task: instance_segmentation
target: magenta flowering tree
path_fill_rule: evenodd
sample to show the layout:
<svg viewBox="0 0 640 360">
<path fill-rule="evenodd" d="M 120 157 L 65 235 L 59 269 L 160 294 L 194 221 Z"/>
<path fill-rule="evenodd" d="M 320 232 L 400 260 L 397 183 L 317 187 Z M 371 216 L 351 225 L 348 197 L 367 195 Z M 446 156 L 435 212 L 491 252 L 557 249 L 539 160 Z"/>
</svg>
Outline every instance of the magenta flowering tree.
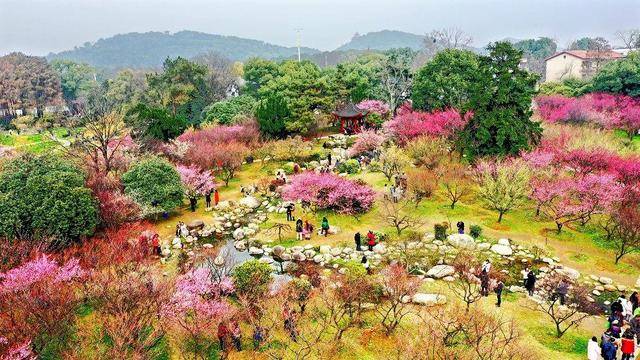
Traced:
<svg viewBox="0 0 640 360">
<path fill-rule="evenodd" d="M 537 113 L 543 120 L 553 123 L 556 122 L 564 121 L 568 116 L 569 109 L 574 105 L 576 99 L 558 95 L 551 95 L 547 96 L 539 96 L 535 98 L 535 102 Z"/>
<path fill-rule="evenodd" d="M 77 259 L 72 259 L 61 265 L 46 255 L 40 255 L 34 259 L 4 273 L 0 273 L 0 327 L 3 331 L 5 347 L 12 348 L 21 353 L 29 349 L 28 343 L 44 334 L 48 335 L 37 343 L 42 347 L 47 346 L 49 339 L 54 339 L 64 334 L 70 327 L 75 316 L 75 309 L 79 302 L 76 289 L 76 282 L 84 277 L 85 273 L 80 267 Z M 37 353 L 40 349 L 32 349 Z"/>
<path fill-rule="evenodd" d="M 183 343 L 187 344 L 185 351 L 194 353 L 196 358 L 202 357 L 207 353 L 206 344 L 211 342 L 210 337 L 215 333 L 215 329 L 221 321 L 229 317 L 232 313 L 232 307 L 225 297 L 234 291 L 233 281 L 228 277 L 218 278 L 209 267 L 198 267 L 177 278 L 174 292 L 170 299 L 161 309 L 161 315 L 176 332 L 186 339 Z"/>
<path fill-rule="evenodd" d="M 542 120 L 553 123 L 587 123 L 609 129 L 620 129 L 626 131 L 631 138 L 640 130 L 640 101 L 625 95 L 617 95 L 601 93 L 593 93 L 577 98 L 570 98 L 559 95 L 541 96 L 536 97 L 535 101 L 537 114 Z"/>
<path fill-rule="evenodd" d="M 410 140 L 421 136 L 442 137 L 450 138 L 457 132 L 462 130 L 472 115 L 469 111 L 463 118 L 457 110 L 453 109 L 447 109 L 447 110 L 430 113 L 413 111 L 398 115 L 392 120 L 384 124 L 385 131 L 392 136 L 399 142 L 403 144 Z"/>
<path fill-rule="evenodd" d="M 384 135 L 379 134 L 372 130 L 367 130 L 359 133 L 357 138 L 352 146 L 348 150 L 348 157 L 354 157 L 366 152 L 374 150 L 380 147 L 384 143 L 385 139 Z"/>
<path fill-rule="evenodd" d="M 194 165 L 188 166 L 178 165 L 177 170 L 185 189 L 185 194 L 188 198 L 193 199 L 206 194 L 212 191 L 216 188 L 215 180 L 210 171 L 200 169 L 198 166 Z"/>
<path fill-rule="evenodd" d="M 375 192 L 364 183 L 348 180 L 331 173 L 322 173 L 306 172 L 292 177 L 291 183 L 285 186 L 282 191 L 283 200 L 291 201 L 300 200 L 309 204 L 315 209 L 329 209 L 344 214 L 356 215 L 368 211 L 372 206 L 375 199 Z"/>
<path fill-rule="evenodd" d="M 383 117 L 383 118 L 387 116 L 390 112 L 390 107 L 386 102 L 378 100 L 364 100 L 356 105 L 359 109 L 366 110 L 370 113 L 374 113 L 379 115 Z"/>
<path fill-rule="evenodd" d="M 585 225 L 594 214 L 601 214 L 609 210 L 621 197 L 623 188 L 616 180 L 613 174 L 589 174 L 581 177 L 569 176 L 550 178 L 532 182 L 533 189 L 531 197 L 537 202 L 543 214 L 555 222 L 559 234 L 565 225 L 578 221 Z"/>
<path fill-rule="evenodd" d="M 633 138 L 640 130 L 640 101 L 634 101 L 626 104 L 621 110 L 618 117 L 617 124 L 617 128 L 624 130 L 628 134 L 629 138 Z"/>
</svg>

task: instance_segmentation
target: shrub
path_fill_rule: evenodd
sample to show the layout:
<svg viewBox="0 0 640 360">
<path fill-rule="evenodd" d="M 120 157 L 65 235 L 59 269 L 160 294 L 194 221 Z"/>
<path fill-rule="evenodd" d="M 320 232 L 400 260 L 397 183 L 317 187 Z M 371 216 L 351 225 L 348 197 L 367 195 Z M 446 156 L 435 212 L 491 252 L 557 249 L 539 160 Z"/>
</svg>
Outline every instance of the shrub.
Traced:
<svg viewBox="0 0 640 360">
<path fill-rule="evenodd" d="M 232 276 L 236 291 L 239 296 L 243 296 L 253 302 L 259 301 L 267 292 L 272 279 L 271 275 L 272 269 L 270 265 L 256 260 L 249 260 L 233 269 Z"/>
<path fill-rule="evenodd" d="M 413 159 L 416 165 L 423 166 L 429 169 L 434 169 L 443 158 L 447 155 L 449 147 L 445 139 L 439 138 L 435 139 L 423 136 L 410 141 L 406 146 L 406 151 L 409 157 Z"/>
<path fill-rule="evenodd" d="M 355 174 L 360 172 L 360 163 L 355 159 L 349 159 L 347 160 L 342 162 L 338 165 L 337 170 L 341 173 Z"/>
<path fill-rule="evenodd" d="M 137 202 L 143 210 L 143 215 L 148 215 L 171 211 L 182 204 L 183 194 L 183 188 L 180 176 L 176 169 L 172 164 L 165 160 L 157 157 L 151 157 L 136 164 L 127 172 L 122 177 L 122 181 L 125 187 L 125 193 Z"/>
<path fill-rule="evenodd" d="M 294 173 L 294 169 L 295 163 L 291 162 L 289 162 L 282 165 L 282 169 L 283 169 L 285 173 L 289 175 Z"/>
<path fill-rule="evenodd" d="M 475 239 L 479 238 L 480 237 L 482 233 L 482 229 L 481 226 L 477 225 L 471 225 L 470 228 L 470 235 Z"/>
<path fill-rule="evenodd" d="M 440 224 L 434 224 L 434 229 L 435 239 L 437 240 L 441 240 L 441 241 L 445 240 L 447 236 L 448 224 L 446 223 L 442 223 Z"/>
<path fill-rule="evenodd" d="M 372 207 L 375 196 L 375 192 L 362 182 L 351 181 L 340 177 L 334 174 L 327 173 L 319 174 L 311 172 L 306 172 L 293 177 L 290 184 L 284 187 L 283 192 L 283 199 L 288 201 L 299 200 L 307 202 L 318 209 L 328 209 L 333 210 L 339 213 L 352 214 L 362 213 L 367 211 Z"/>
<path fill-rule="evenodd" d="M 37 240 L 52 238 L 62 244 L 92 234 L 98 222 L 98 210 L 90 189 L 85 187 L 85 175 L 76 167 L 54 156 L 25 154 L 9 161 L 4 165 L 0 173 L 0 237 L 11 239 L 22 237 Z"/>
</svg>

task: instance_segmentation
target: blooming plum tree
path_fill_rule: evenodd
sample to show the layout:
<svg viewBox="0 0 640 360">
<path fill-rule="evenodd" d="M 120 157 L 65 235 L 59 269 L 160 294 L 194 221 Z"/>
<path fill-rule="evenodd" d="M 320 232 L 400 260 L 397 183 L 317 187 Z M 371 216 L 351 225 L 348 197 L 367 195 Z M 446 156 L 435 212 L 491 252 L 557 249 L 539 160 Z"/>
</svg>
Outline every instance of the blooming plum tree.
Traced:
<svg viewBox="0 0 640 360">
<path fill-rule="evenodd" d="M 375 197 L 375 192 L 363 183 L 345 179 L 333 174 L 325 173 L 320 174 L 312 172 L 306 172 L 292 177 L 291 183 L 285 186 L 282 193 L 284 199 L 289 201 L 298 200 L 312 204 L 315 208 L 333 210 L 339 213 L 353 215 L 366 212 L 372 207 Z"/>
</svg>

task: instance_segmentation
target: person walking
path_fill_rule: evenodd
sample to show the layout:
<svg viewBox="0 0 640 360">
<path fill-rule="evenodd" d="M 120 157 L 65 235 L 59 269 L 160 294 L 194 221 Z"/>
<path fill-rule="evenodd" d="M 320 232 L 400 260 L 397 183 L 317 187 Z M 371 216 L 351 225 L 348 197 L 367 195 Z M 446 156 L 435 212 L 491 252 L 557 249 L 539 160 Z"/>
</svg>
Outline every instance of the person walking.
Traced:
<svg viewBox="0 0 640 360">
<path fill-rule="evenodd" d="M 601 355 L 601 349 L 596 337 L 594 335 L 588 343 L 587 351 L 588 359 L 589 360 L 601 360 L 600 353 Z"/>
<path fill-rule="evenodd" d="M 285 304 L 283 309 L 284 325 L 285 330 L 287 331 L 292 341 L 297 342 L 297 332 L 294 315 L 287 305 Z"/>
<path fill-rule="evenodd" d="M 331 166 L 332 162 L 332 154 L 330 153 L 327 155 L 328 165 Z"/>
<path fill-rule="evenodd" d="M 217 206 L 220 200 L 220 196 L 218 191 L 216 188 L 214 191 L 214 205 L 216 205 Z"/>
<path fill-rule="evenodd" d="M 458 233 L 459 234 L 464 234 L 465 229 L 465 225 L 464 222 L 460 221 L 455 225 L 457 225 Z"/>
<path fill-rule="evenodd" d="M 307 220 L 305 220 L 304 228 L 303 231 L 303 235 L 304 239 L 309 240 L 310 240 L 314 229 L 314 226 Z"/>
<path fill-rule="evenodd" d="M 367 235 L 368 243 L 368 249 L 369 251 L 373 251 L 373 248 L 376 244 L 376 237 L 374 233 L 370 230 L 369 230 Z"/>
<path fill-rule="evenodd" d="M 328 234 L 330 227 L 328 220 L 326 217 L 323 217 L 321 225 L 321 234 L 323 234 L 326 238 L 328 235 Z"/>
<path fill-rule="evenodd" d="M 303 240 L 303 223 L 301 219 L 298 219 L 296 222 L 295 231 L 296 229 L 296 239 L 299 240 Z"/>
<path fill-rule="evenodd" d="M 494 290 L 496 294 L 497 299 L 496 306 L 499 307 L 501 306 L 501 297 L 504 287 L 504 283 L 500 280 L 499 279 Z"/>
<path fill-rule="evenodd" d="M 529 270 L 525 283 L 525 288 L 527 289 L 529 296 L 533 296 L 535 289 L 536 276 L 535 275 L 533 271 L 534 270 Z"/>
<path fill-rule="evenodd" d="M 290 203 L 286 205 L 286 211 L 287 221 L 294 221 L 295 219 L 292 214 L 293 214 L 294 208 L 294 204 L 292 203 Z"/>
<path fill-rule="evenodd" d="M 368 259 L 364 254 L 361 260 L 361 263 L 366 270 L 369 275 L 371 274 L 370 263 L 369 265 Z"/>
<path fill-rule="evenodd" d="M 489 259 L 486 259 L 481 268 L 481 271 L 487 274 L 489 274 L 491 267 L 491 263 Z"/>
<path fill-rule="evenodd" d="M 481 287 L 481 291 L 480 291 L 482 296 L 487 297 L 489 293 L 489 275 L 486 271 L 481 271 L 480 275 Z"/>
<path fill-rule="evenodd" d="M 156 232 L 152 237 L 152 242 L 153 252 L 155 255 L 160 256 L 162 255 L 160 244 L 159 236 Z"/>
<path fill-rule="evenodd" d="M 230 332 L 233 343 L 235 347 L 238 352 L 242 350 L 241 345 L 241 330 L 238 321 L 234 319 L 234 320 L 231 321 L 231 327 Z"/>
<path fill-rule="evenodd" d="M 224 352 L 226 351 L 227 339 L 229 335 L 229 330 L 225 322 L 221 322 L 218 326 L 217 332 L 217 336 L 219 340 L 219 343 L 221 351 Z"/>
<path fill-rule="evenodd" d="M 361 236 L 360 232 L 356 232 L 355 236 L 354 234 L 354 239 L 356 247 L 356 251 L 362 251 L 361 248 Z"/>
<path fill-rule="evenodd" d="M 258 325 L 255 325 L 253 331 L 253 342 L 254 350 L 258 350 L 260 346 L 263 342 L 264 341 L 265 333 L 264 328 Z"/>
<path fill-rule="evenodd" d="M 205 195 L 205 202 L 206 208 L 211 208 L 211 191 L 207 191 Z"/>
<path fill-rule="evenodd" d="M 621 340 L 621 344 L 622 360 L 629 360 L 633 358 L 635 354 L 636 348 L 636 343 L 634 337 L 634 335 L 629 328 L 624 333 Z"/>
<path fill-rule="evenodd" d="M 601 351 L 602 358 L 605 360 L 616 360 L 617 348 L 617 346 L 613 343 L 614 339 L 611 339 L 607 341 L 603 341 Z"/>
<path fill-rule="evenodd" d="M 564 305 L 566 301 L 566 297 L 568 293 L 568 285 L 567 283 L 563 278 L 558 285 L 556 289 L 555 297 L 560 299 L 560 305 Z"/>
<path fill-rule="evenodd" d="M 632 313 L 636 313 L 635 312 L 638 307 L 640 303 L 640 297 L 637 291 L 634 291 L 630 297 L 629 300 L 631 302 L 632 306 Z"/>
</svg>

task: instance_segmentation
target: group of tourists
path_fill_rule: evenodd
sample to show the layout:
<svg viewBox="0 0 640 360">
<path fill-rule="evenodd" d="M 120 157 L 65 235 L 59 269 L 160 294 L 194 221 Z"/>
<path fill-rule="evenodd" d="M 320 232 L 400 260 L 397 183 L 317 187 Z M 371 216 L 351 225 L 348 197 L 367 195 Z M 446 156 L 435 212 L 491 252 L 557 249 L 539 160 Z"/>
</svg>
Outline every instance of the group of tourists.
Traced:
<svg viewBox="0 0 640 360">
<path fill-rule="evenodd" d="M 296 237 L 297 240 L 310 240 L 314 230 L 315 226 L 307 219 L 303 221 L 301 217 L 297 219 L 294 215 L 295 209 L 295 205 L 293 202 L 289 202 L 285 207 L 286 217 L 287 221 L 295 221 L 295 225 Z M 321 223 L 320 231 L 320 235 L 328 236 L 330 228 L 329 222 L 327 218 L 323 216 Z"/>
<path fill-rule="evenodd" d="M 588 348 L 588 360 L 602 359 L 607 360 L 616 360 L 619 351 L 622 355 L 621 360 L 634 359 L 640 339 L 640 295 L 634 291 L 628 300 L 623 292 L 619 296 L 610 306 L 610 314 L 607 320 L 607 328 L 601 336 L 600 344 L 595 336 L 589 341 Z"/>
<path fill-rule="evenodd" d="M 218 324 L 217 335 L 219 342 L 219 346 L 224 358 L 232 347 L 237 351 L 242 351 L 242 331 L 236 318 L 233 318 L 229 321 L 224 321 Z M 254 350 L 258 349 L 264 341 L 266 336 L 266 331 L 261 325 L 255 325 L 253 328 L 252 338 Z"/>
<path fill-rule="evenodd" d="M 384 186 L 384 195 L 385 199 L 390 200 L 396 203 L 400 201 L 400 200 L 407 191 L 407 177 L 405 173 L 397 174 L 394 176 L 394 180 L 393 184 L 389 187 L 386 183 Z"/>
</svg>

